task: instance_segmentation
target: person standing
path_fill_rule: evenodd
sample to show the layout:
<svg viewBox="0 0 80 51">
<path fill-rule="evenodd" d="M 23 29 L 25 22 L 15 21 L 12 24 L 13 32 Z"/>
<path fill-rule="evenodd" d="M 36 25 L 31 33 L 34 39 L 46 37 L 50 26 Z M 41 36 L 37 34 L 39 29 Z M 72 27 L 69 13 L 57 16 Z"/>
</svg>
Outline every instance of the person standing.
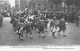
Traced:
<svg viewBox="0 0 80 51">
<path fill-rule="evenodd" d="M 75 19 L 76 19 L 75 22 L 76 20 L 76 25 L 78 28 L 79 24 L 78 26 L 79 20 L 79 18 L 78 13 Z"/>
<path fill-rule="evenodd" d="M 2 27 L 3 21 L 3 17 L 0 13 L 0 27 Z"/>
<path fill-rule="evenodd" d="M 0 27 L 2 27 L 3 21 L 3 17 L 0 13 Z M 1 35 L 0 34 L 0 36 L 1 36 Z"/>
</svg>

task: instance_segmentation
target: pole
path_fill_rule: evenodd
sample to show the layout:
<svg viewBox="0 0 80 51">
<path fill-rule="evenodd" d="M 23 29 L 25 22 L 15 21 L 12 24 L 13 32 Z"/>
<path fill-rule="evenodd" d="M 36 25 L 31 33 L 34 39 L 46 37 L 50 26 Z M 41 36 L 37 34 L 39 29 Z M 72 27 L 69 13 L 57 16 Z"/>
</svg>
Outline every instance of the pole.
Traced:
<svg viewBox="0 0 80 51">
<path fill-rule="evenodd" d="M 64 4 L 64 14 L 65 12 L 65 0 L 63 0 Z"/>
</svg>

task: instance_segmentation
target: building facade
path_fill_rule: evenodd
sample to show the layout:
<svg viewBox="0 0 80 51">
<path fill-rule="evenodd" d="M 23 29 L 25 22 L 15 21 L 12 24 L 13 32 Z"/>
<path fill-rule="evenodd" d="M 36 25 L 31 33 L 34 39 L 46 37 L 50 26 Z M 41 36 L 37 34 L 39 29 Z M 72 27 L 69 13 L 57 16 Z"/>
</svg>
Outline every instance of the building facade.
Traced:
<svg viewBox="0 0 80 51">
<path fill-rule="evenodd" d="M 20 0 L 15 0 L 15 8 L 16 10 L 20 9 Z"/>
<path fill-rule="evenodd" d="M 27 0 L 20 0 L 20 9 L 24 10 L 27 6 Z"/>
<path fill-rule="evenodd" d="M 10 6 L 9 1 L 9 0 L 0 0 L 0 13 L 4 11 L 9 11 L 10 9 L 11 4 Z"/>
<path fill-rule="evenodd" d="M 30 4 L 30 8 L 34 10 L 56 10 L 56 6 L 53 2 L 49 2 L 49 0 L 31 0 L 29 6 Z M 62 9 L 62 4 L 58 4 L 57 7 L 57 8 Z"/>
<path fill-rule="evenodd" d="M 15 8 L 18 9 L 24 10 L 27 6 L 27 5 L 30 0 L 28 0 L 28 3 L 27 0 L 15 0 Z"/>
<path fill-rule="evenodd" d="M 56 10 L 56 5 L 53 2 L 49 2 L 49 0 L 16 0 L 16 2 L 15 3 L 17 3 L 16 7 L 18 7 L 19 8 L 22 9 L 22 10 L 25 9 L 27 6 L 29 9 L 33 9 L 33 10 Z M 58 10 L 61 10 L 62 9 L 62 4 L 59 4 L 57 5 Z M 17 6 L 17 5 L 19 5 Z M 19 7 L 18 6 L 19 6 Z"/>
</svg>

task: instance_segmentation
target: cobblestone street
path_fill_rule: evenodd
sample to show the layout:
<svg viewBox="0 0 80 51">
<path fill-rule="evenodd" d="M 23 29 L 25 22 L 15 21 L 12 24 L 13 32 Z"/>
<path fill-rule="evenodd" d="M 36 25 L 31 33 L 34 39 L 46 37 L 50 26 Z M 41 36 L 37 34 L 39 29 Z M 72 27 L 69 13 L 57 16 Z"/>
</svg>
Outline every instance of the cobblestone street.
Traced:
<svg viewBox="0 0 80 51">
<path fill-rule="evenodd" d="M 29 45 L 27 46 L 39 45 L 43 46 L 47 45 L 45 46 L 50 45 L 80 45 L 80 26 L 78 27 L 77 28 L 75 23 L 69 23 L 69 21 L 67 25 L 67 29 L 66 33 L 67 37 L 63 37 L 62 34 L 62 32 L 60 36 L 59 37 L 57 33 L 55 34 L 56 38 L 55 39 L 52 37 L 50 32 L 46 34 L 46 38 L 44 39 L 40 37 L 39 38 L 37 33 L 34 33 L 33 35 L 33 39 L 31 39 L 28 37 L 29 38 L 24 37 L 24 41 L 21 41 L 18 37 L 18 35 L 14 33 L 12 26 L 10 23 L 10 18 L 9 17 L 5 17 L 3 20 L 3 26 L 4 27 L 0 28 L 0 35 L 1 33 L 0 42 L 1 47 L 2 46 L 9 45 L 13 46 L 14 45 Z"/>
</svg>

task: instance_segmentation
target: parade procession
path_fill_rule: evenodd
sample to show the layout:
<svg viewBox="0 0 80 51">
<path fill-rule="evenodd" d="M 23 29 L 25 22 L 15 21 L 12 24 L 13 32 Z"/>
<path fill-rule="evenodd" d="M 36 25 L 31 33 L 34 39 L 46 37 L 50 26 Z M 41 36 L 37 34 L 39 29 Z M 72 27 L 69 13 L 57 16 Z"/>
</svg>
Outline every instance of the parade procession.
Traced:
<svg viewBox="0 0 80 51">
<path fill-rule="evenodd" d="M 10 9 L 9 8 L 7 9 L 7 8 L 5 9 L 6 10 L 0 13 L 0 38 L 1 40 L 0 40 L 1 44 L 0 45 L 3 44 L 3 45 L 6 44 L 7 45 L 7 42 L 10 45 L 14 44 L 15 45 L 16 43 L 20 45 L 26 44 L 25 45 L 28 43 L 29 44 L 30 43 L 30 44 L 36 44 L 37 43 L 37 44 L 50 44 L 51 45 L 51 44 L 59 44 L 59 45 L 63 45 L 63 44 L 71 44 L 71 45 L 74 45 L 74 44 L 80 44 L 80 39 L 79 39 L 79 36 L 80 36 L 80 26 L 79 25 L 80 25 L 80 11 L 79 11 L 79 8 L 76 8 L 77 6 L 75 5 L 76 7 L 75 8 L 74 7 L 72 7 L 72 5 L 70 5 L 70 6 L 68 5 L 69 3 L 68 3 L 69 1 L 68 0 L 67 1 L 65 0 L 65 3 L 66 5 L 64 5 L 65 7 L 64 6 L 62 10 L 59 10 L 62 7 L 60 6 L 60 8 L 58 8 L 59 7 L 59 5 L 61 2 L 63 3 L 64 2 L 64 0 L 62 1 L 59 0 L 60 3 L 57 3 L 58 0 L 57 1 L 54 0 L 54 1 L 51 0 L 49 1 L 46 0 L 46 2 L 44 1 L 44 6 L 40 5 L 39 4 L 43 4 L 43 1 L 37 1 L 35 2 L 35 0 L 34 1 L 32 0 L 32 1 L 29 1 L 29 2 L 26 0 L 25 1 L 27 1 L 29 3 L 28 6 L 26 6 L 24 7 L 25 3 L 23 3 L 23 5 L 21 5 L 21 3 L 19 3 L 18 5 L 16 5 L 17 2 L 15 2 L 15 7 L 14 7 Z M 54 7 L 54 6 L 52 6 L 51 4 L 53 4 L 54 5 L 55 4 L 54 2 L 56 2 L 57 4 L 58 4 L 57 7 L 56 6 Z M 38 6 L 37 6 L 37 2 L 39 2 Z M 68 7 L 68 6 L 72 8 L 65 8 Z M 50 7 L 49 5 L 51 5 L 51 8 Z M 15 1 L 18 1 L 18 0 L 15 0 Z M 51 9 L 54 9 L 54 10 L 51 10 Z M 22 2 L 22 0 L 20 2 Z M 34 4 L 36 5 L 34 6 Z M 55 10 L 54 8 L 56 8 Z M 7 19 L 9 19 L 8 21 Z M 23 44 L 22 42 L 24 42 Z M 45 6 L 46 3 L 46 6 Z M 71 1 L 71 2 L 73 2 Z M 33 4 L 33 3 L 35 3 Z M 47 5 L 47 4 L 49 4 Z M 67 9 L 69 9 L 67 10 Z M 3 39 L 5 39 L 3 40 Z M 3 42 L 5 42 L 3 43 Z M 41 2 L 42 2 L 42 3 Z M 53 2 L 53 3 L 52 2 Z M 53 4 L 54 3 L 54 4 Z M 18 6 L 19 5 L 19 6 Z M 73 5 L 74 6 L 74 5 Z M 76 8 L 76 9 L 75 8 Z M 9 9 L 9 10 L 8 9 Z M 78 9 L 78 10 L 77 9 Z M 7 10 L 8 10 L 8 11 Z M 6 39 L 7 39 L 7 40 Z M 1 41 L 2 41 L 2 42 Z M 32 42 L 32 43 L 31 42 Z M 68 43 L 69 42 L 69 43 Z"/>
<path fill-rule="evenodd" d="M 43 33 L 43 38 L 45 38 L 45 34 L 48 32 L 52 32 L 52 35 L 55 39 L 55 36 L 54 36 L 57 31 L 60 36 L 60 32 L 63 31 L 63 33 L 65 33 L 66 29 L 66 22 L 63 16 L 61 19 L 61 20 L 58 21 L 55 15 L 54 17 L 53 17 L 49 27 L 48 26 L 49 22 L 50 22 L 48 18 L 47 19 L 45 15 L 40 13 L 40 12 L 37 11 L 33 13 L 32 12 L 27 15 L 26 16 L 25 12 L 18 10 L 20 11 L 15 13 L 17 14 L 13 17 L 11 17 L 11 22 L 9 23 L 11 23 L 13 28 L 16 34 L 17 32 L 17 35 L 18 33 L 20 40 L 22 36 L 23 38 L 23 34 L 25 31 L 27 35 L 29 32 L 31 40 L 32 39 L 32 35 L 33 33 L 32 32 L 35 28 L 35 32 L 37 28 L 38 29 L 38 33 L 40 38 L 40 34 Z M 51 30 L 47 31 L 48 27 L 50 29 Z M 64 34 L 63 34 L 63 36 L 67 36 Z M 27 9 L 28 11 L 28 8 Z M 26 37 L 27 37 L 27 36 L 26 35 Z"/>
</svg>

